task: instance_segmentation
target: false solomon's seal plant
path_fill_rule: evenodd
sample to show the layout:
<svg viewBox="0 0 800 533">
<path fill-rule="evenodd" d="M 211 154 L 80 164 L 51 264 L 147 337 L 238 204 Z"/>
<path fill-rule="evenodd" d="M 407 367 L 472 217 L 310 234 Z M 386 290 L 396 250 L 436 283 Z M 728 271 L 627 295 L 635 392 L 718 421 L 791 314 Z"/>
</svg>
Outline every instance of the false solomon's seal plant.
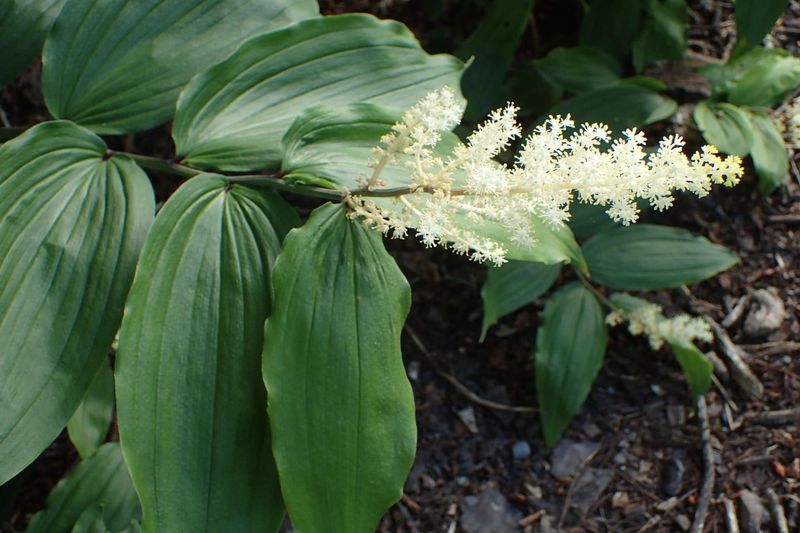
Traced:
<svg viewBox="0 0 800 533">
<path fill-rule="evenodd" d="M 374 228 L 399 238 L 412 228 L 428 245 L 439 244 L 495 265 L 519 259 L 547 264 L 573 262 L 585 276 L 591 274 L 565 221 L 572 199 L 607 206 L 610 217 L 628 223 L 636 220 L 636 196 L 661 209 L 671 205 L 673 190 L 705 194 L 713 183 L 735 184 L 742 172 L 737 158 L 720 159 L 710 147 L 687 159 L 677 136 L 663 139 L 654 153 L 645 156 L 643 134 L 632 130 L 616 141 L 602 124 L 574 127 L 569 118 L 551 118 L 526 139 L 512 166 L 493 159 L 521 135 L 512 104 L 497 111 L 462 144 L 452 132 L 465 106 L 456 88 L 466 65 L 451 56 L 427 54 L 403 25 L 365 15 L 321 17 L 311 0 L 11 1 L 0 39 L 17 61 L 0 64 L 0 83 L 14 78 L 43 45 L 43 95 L 54 120 L 4 134 L 13 138 L 0 146 L 0 483 L 25 484 L 25 470 L 66 427 L 83 460 L 50 494 L 46 507 L 31 521 L 30 532 L 126 531 L 207 533 L 277 531 L 286 514 L 301 533 L 369 533 L 399 497 L 415 451 L 414 402 L 400 354 L 400 334 L 411 302 L 409 286 Z M 169 121 L 177 154 L 167 159 L 139 153 L 137 133 Z M 301 222 L 283 191 L 330 200 Z M 172 176 L 180 186 L 157 209 L 151 179 Z M 614 320 L 627 319 L 652 337 L 648 318 L 622 305 Z M 105 441 L 116 409 L 120 443 Z M 565 325 L 570 318 L 548 307 L 544 319 Z"/>
</svg>

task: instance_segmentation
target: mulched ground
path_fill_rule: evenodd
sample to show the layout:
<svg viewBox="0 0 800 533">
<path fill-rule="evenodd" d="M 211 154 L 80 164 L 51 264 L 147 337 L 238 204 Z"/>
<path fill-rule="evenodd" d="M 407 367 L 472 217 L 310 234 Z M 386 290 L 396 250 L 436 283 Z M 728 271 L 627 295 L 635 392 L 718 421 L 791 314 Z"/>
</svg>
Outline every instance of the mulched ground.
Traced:
<svg viewBox="0 0 800 533">
<path fill-rule="evenodd" d="M 416 398 L 419 433 L 418 453 L 402 500 L 385 515 L 379 531 L 402 533 L 422 532 L 473 533 L 553 531 L 685 531 L 693 518 L 703 476 L 702 442 L 696 408 L 675 362 L 667 352 L 653 352 L 644 340 L 630 337 L 621 327 L 612 331 L 606 359 L 590 397 L 555 449 L 545 449 L 537 414 L 487 407 L 487 401 L 506 406 L 535 407 L 534 342 L 543 300 L 501 320 L 482 344 L 478 342 L 481 318 L 480 289 L 486 269 L 440 250 L 427 250 L 411 239 L 389 245 L 413 288 L 414 302 L 403 339 L 403 350 Z M 671 310 L 705 314 L 724 325 L 729 337 L 747 353 L 746 361 L 765 388 L 760 398 L 748 395 L 722 372 L 707 398 L 716 481 L 704 531 L 726 531 L 724 500 L 737 506 L 743 532 L 747 521 L 765 515 L 760 531 L 779 531 L 769 514 L 768 492 L 774 493 L 788 516 L 789 531 L 800 531 L 800 279 L 800 176 L 793 174 L 787 186 L 765 200 L 756 192 L 752 177 L 733 190 L 719 191 L 704 199 L 684 197 L 670 213 L 649 221 L 684 227 L 738 252 L 743 263 L 713 279 L 684 291 L 663 291 L 647 296 Z M 431 51 L 442 51 L 463 37 L 480 12 L 477 1 L 322 1 L 323 12 L 368 11 L 407 22 Z M 78 458 L 63 436 L 27 472 L 7 523 L 0 523 L 0 532 L 21 531 L 56 482 Z M 735 38 L 729 2 L 692 1 L 690 45 L 698 54 L 719 57 L 729 50 Z M 3 90 L 0 102 L 12 125 L 29 125 L 47 119 L 38 90 L 39 69 L 33 68 L 18 82 Z M 525 35 L 522 42 L 536 42 L 541 51 L 574 39 L 575 28 L 563 23 L 562 12 L 576 7 L 556 0 L 539 0 L 535 13 L 536 35 Z M 757 288 L 772 291 L 782 302 L 786 313 L 781 325 L 764 335 L 749 334 L 744 325 L 755 304 L 746 300 Z M 800 9 L 794 0 L 774 35 L 778 44 L 797 53 Z M 137 136 L 132 151 L 158 153 L 171 151 L 165 128 Z M 172 187 L 155 178 L 160 197 L 166 197 Z M 567 268 L 561 281 L 571 278 Z M 720 352 L 718 345 L 703 348 Z"/>
</svg>

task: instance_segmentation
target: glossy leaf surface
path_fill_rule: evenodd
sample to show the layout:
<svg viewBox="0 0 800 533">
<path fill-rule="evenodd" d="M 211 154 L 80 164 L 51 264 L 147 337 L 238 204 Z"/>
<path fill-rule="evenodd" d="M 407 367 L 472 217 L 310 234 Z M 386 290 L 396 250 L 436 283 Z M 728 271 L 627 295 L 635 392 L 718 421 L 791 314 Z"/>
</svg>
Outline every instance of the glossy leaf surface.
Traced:
<svg viewBox="0 0 800 533">
<path fill-rule="evenodd" d="M 767 114 L 753 112 L 748 115 L 753 128 L 753 141 L 751 151 L 754 166 L 759 177 L 759 189 L 763 194 L 768 195 L 780 186 L 784 181 L 789 171 L 789 156 L 782 136 L 771 117 Z"/>
<path fill-rule="evenodd" d="M 735 11 L 737 42 L 737 49 L 745 49 L 759 44 L 762 39 L 770 32 L 776 21 L 787 7 L 789 0 L 735 0 Z"/>
<path fill-rule="evenodd" d="M 702 281 L 736 264 L 740 259 L 725 247 L 712 243 L 681 228 L 642 224 L 601 232 L 583 245 L 583 253 L 588 263 L 593 281 L 612 288 L 634 290 L 644 290 L 673 288 Z"/>
<path fill-rule="evenodd" d="M 320 104 L 336 106 L 359 102 L 370 102 L 405 110 L 426 94 L 445 85 L 457 90 L 464 65 L 452 56 L 426 54 L 410 31 L 398 22 L 381 20 L 363 13 L 306 20 L 284 29 L 260 35 L 248 41 L 226 60 L 195 77 L 182 93 L 178 105 L 173 131 L 178 153 L 193 165 L 231 170 L 253 170 L 278 167 L 280 163 L 281 139 L 295 118 L 308 108 Z"/>
<path fill-rule="evenodd" d="M 481 290 L 484 313 L 481 336 L 481 342 L 485 337 L 489 328 L 501 318 L 527 305 L 535 300 L 549 289 L 555 281 L 561 269 L 561 265 L 536 262 L 511 261 L 501 266 L 489 268 L 487 278 Z"/>
<path fill-rule="evenodd" d="M 79 463 L 53 490 L 48 497 L 44 510 L 35 515 L 26 533 L 70 533 L 74 531 L 96 531 L 98 521 L 105 527 L 102 531 L 120 532 L 140 517 L 141 511 L 136 493 L 121 454 L 119 443 L 107 443 L 98 449 L 97 453 Z"/>
<path fill-rule="evenodd" d="M 521 38 L 529 23 L 535 0 L 493 0 L 483 18 L 477 27 L 458 48 L 455 53 L 462 60 L 471 62 L 463 77 L 461 86 L 468 103 L 465 114 L 468 120 L 480 120 L 494 107 L 503 105 L 502 96 L 502 84 L 512 63 Z"/>
<path fill-rule="evenodd" d="M 595 378 L 602 364 L 606 346 L 607 332 L 603 311 L 595 296 L 577 281 L 560 288 L 548 301 L 545 307 L 543 321 L 537 332 L 536 343 L 536 386 L 542 424 L 547 446 L 553 446 L 574 415 L 578 411 L 588 395 Z"/>
<path fill-rule="evenodd" d="M 114 382 L 110 362 L 106 361 L 100 368 L 84 398 L 67 424 L 67 429 L 70 440 L 78 451 L 82 459 L 88 458 L 104 443 L 112 421 L 114 405 Z"/>
<path fill-rule="evenodd" d="M 702 100 L 694 109 L 694 119 L 707 142 L 715 146 L 724 153 L 742 156 L 747 155 L 750 151 L 753 140 L 753 130 L 747 115 L 744 110 L 727 103 L 709 103 Z"/>
<path fill-rule="evenodd" d="M 559 47 L 550 51 L 547 56 L 532 63 L 541 74 L 553 84 L 563 89 L 577 94 L 597 90 L 617 84 L 621 78 L 621 68 L 619 62 L 613 57 L 596 48 L 590 47 L 579 47 L 565 48 Z"/>
<path fill-rule="evenodd" d="M 677 103 L 673 100 L 647 88 L 634 84 L 624 84 L 585 93 L 562 102 L 551 109 L 548 114 L 565 116 L 570 113 L 576 124 L 584 122 L 599 122 L 607 124 L 613 132 L 620 132 L 624 129 L 643 126 L 670 117 L 677 109 Z"/>
<path fill-rule="evenodd" d="M 64 0 L 3 0 L 0 4 L 0 48 L 3 52 L 3 58 L 0 62 L 0 86 L 16 78 L 36 57 L 40 51 L 50 26 L 60 10 Z"/>
<path fill-rule="evenodd" d="M 108 351 L 121 319 L 124 302 L 132 279 L 140 247 L 154 215 L 153 193 L 146 175 L 131 161 L 123 156 L 106 157 L 106 145 L 91 132 L 65 121 L 43 123 L 0 147 L 0 340 L 0 483 L 5 482 L 27 465 L 56 438 L 84 397 Z"/>
<path fill-rule="evenodd" d="M 273 452 L 278 467 L 284 497 L 294 528 L 304 533 L 373 533 L 383 513 L 399 498 L 414 455 L 416 436 L 414 401 L 400 353 L 400 333 L 411 302 L 409 286 L 391 256 L 384 249 L 380 234 L 348 220 L 341 205 L 326 204 L 314 211 L 304 226 L 289 233 L 272 275 L 275 288 L 274 309 L 266 324 L 263 372 L 269 395 L 269 414 L 273 435 Z"/>
<path fill-rule="evenodd" d="M 116 378 L 119 426 L 123 451 L 143 506 L 143 531 L 175 531 L 210 532 L 276 531 L 284 515 L 274 463 L 272 459 L 266 412 L 266 393 L 260 377 L 260 356 L 263 340 L 263 323 L 271 308 L 270 272 L 284 233 L 297 222 L 295 213 L 278 197 L 233 185 L 220 176 L 202 175 L 188 180 L 163 206 L 146 241 L 120 333 Z"/>
<path fill-rule="evenodd" d="M 99 133 L 118 134 L 148 129 L 168 120 L 173 114 L 178 93 L 194 74 L 223 59 L 246 39 L 257 33 L 281 27 L 298 20 L 316 15 L 319 9 L 313 0 L 231 0 L 217 1 L 195 0 L 67 0 L 45 44 L 43 78 L 45 99 L 49 110 L 55 117 L 73 120 Z"/>
</svg>

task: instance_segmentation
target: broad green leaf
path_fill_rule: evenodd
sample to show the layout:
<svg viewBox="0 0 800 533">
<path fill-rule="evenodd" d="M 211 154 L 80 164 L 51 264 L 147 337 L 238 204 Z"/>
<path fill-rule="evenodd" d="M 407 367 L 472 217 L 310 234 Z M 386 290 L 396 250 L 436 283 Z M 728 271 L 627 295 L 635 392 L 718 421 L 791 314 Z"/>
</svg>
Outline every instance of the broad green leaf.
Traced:
<svg viewBox="0 0 800 533">
<path fill-rule="evenodd" d="M 680 343 L 668 342 L 681 368 L 693 394 L 697 396 L 703 396 L 710 388 L 713 371 L 713 366 L 700 350 L 695 347 L 693 343 L 686 344 Z"/>
<path fill-rule="evenodd" d="M 472 60 L 463 77 L 461 86 L 468 103 L 467 109 L 465 113 L 467 120 L 480 120 L 493 106 L 502 105 L 502 84 L 511 65 L 521 37 L 528 26 L 535 0 L 493 0 L 485 16 L 472 34 L 456 50 L 455 55 L 465 61 Z"/>
<path fill-rule="evenodd" d="M 629 53 L 634 39 L 639 29 L 641 9 L 641 0 L 592 0 L 582 21 L 580 29 L 580 44 L 600 49 L 619 59 L 626 57 Z"/>
<path fill-rule="evenodd" d="M 88 458 L 104 443 L 112 421 L 114 404 L 114 382 L 110 361 L 106 361 L 99 370 L 81 403 L 68 422 L 67 427 L 69 438 L 83 459 Z"/>
<path fill-rule="evenodd" d="M 373 170 L 366 165 L 374 156 L 372 149 L 379 145 L 381 137 L 391 131 L 392 125 L 401 119 L 402 111 L 374 104 L 358 103 L 338 106 L 319 105 L 303 112 L 292 124 L 282 141 L 283 149 L 281 172 L 286 180 L 305 183 L 313 183 L 352 190 L 360 188 L 358 179 L 367 177 Z M 387 166 L 381 175 L 388 187 L 401 187 L 410 185 L 410 174 L 402 164 Z M 440 150 L 446 152 L 460 142 L 453 134 L 444 135 Z"/>
<path fill-rule="evenodd" d="M 561 265 L 536 262 L 511 261 L 499 267 L 489 267 L 486 281 L 481 290 L 484 314 L 480 341 L 484 340 L 489 329 L 501 318 L 527 305 L 535 300 L 549 289 L 555 281 L 561 269 Z"/>
<path fill-rule="evenodd" d="M 318 106 L 310 109 L 297 118 L 283 139 L 284 154 L 282 172 L 287 180 L 310 184 L 353 190 L 359 187 L 357 178 L 367 176 L 372 171 L 365 163 L 373 156 L 371 148 L 379 144 L 381 136 L 390 131 L 392 124 L 401 116 L 400 112 L 371 104 L 353 104 L 346 106 Z M 509 259 L 555 263 L 570 261 L 585 271 L 585 265 L 579 247 L 567 225 L 554 228 L 535 218 L 531 221 L 537 241 L 533 248 L 514 244 L 510 234 L 498 224 L 490 222 L 479 224 L 465 216 L 460 218 L 460 224 L 474 232 L 494 239 L 506 245 Z M 409 173 L 402 163 L 387 166 L 380 176 L 388 187 L 403 187 L 411 185 Z M 445 159 L 459 141 L 453 134 L 445 134 L 436 149 Z M 395 203 L 391 198 L 373 199 L 381 207 L 391 209 Z M 456 176 L 455 186 L 462 182 L 464 176 Z M 409 227 L 415 227 L 413 220 Z"/>
<path fill-rule="evenodd" d="M 0 48 L 3 52 L 3 58 L 0 62 L 0 87 L 15 78 L 38 56 L 50 26 L 60 10 L 64 0 L 1 0 L 0 5 Z"/>
<path fill-rule="evenodd" d="M 692 344 L 672 338 L 667 338 L 666 340 L 676 358 L 693 393 L 697 395 L 704 395 L 710 386 L 713 367 L 708 359 Z M 626 313 L 630 313 L 643 306 L 649 305 L 649 301 L 624 293 L 614 293 L 609 298 L 612 303 Z"/>
<path fill-rule="evenodd" d="M 615 58 L 596 48 L 590 47 L 579 47 L 565 48 L 559 47 L 550 51 L 546 57 L 532 63 L 541 74 L 553 84 L 567 91 L 578 94 L 592 91 L 615 85 L 621 80 L 621 66 Z"/>
<path fill-rule="evenodd" d="M 789 56 L 771 56 L 749 69 L 731 88 L 728 99 L 732 104 L 741 105 L 771 107 L 778 104 L 797 89 L 800 84 L 800 59 Z"/>
<path fill-rule="evenodd" d="M 643 290 L 673 288 L 702 281 L 736 264 L 740 259 L 725 247 L 711 243 L 707 239 L 693 235 L 684 229 L 646 224 L 638 224 L 602 232 L 584 244 L 583 251 L 594 282 L 616 289 Z"/>
<path fill-rule="evenodd" d="M 192 0 L 67 0 L 45 43 L 43 76 L 44 94 L 48 108 L 54 116 L 72 120 L 100 133 L 113 134 L 145 130 L 167 121 L 173 114 L 178 93 L 194 74 L 228 56 L 245 39 L 258 32 L 268 31 L 317 14 L 319 9 L 313 0 L 228 0 L 220 1 Z"/>
<path fill-rule="evenodd" d="M 751 154 L 756 171 L 759 177 L 759 190 L 765 195 L 770 194 L 784 182 L 789 170 L 789 163 L 787 150 L 782 136 L 771 117 L 763 113 L 751 112 L 748 117 L 753 127 L 753 139 Z"/>
<path fill-rule="evenodd" d="M 571 419 L 578 411 L 589 394 L 593 382 L 602 364 L 607 338 L 607 330 L 602 309 L 595 296 L 577 281 L 560 288 L 548 301 L 545 307 L 543 321 L 537 332 L 535 361 L 537 395 L 545 441 L 548 447 L 553 446 Z"/>
<path fill-rule="evenodd" d="M 271 458 L 270 435 L 265 414 L 266 393 L 259 376 L 264 321 L 271 310 L 270 272 L 284 233 L 297 222 L 294 213 L 280 198 L 231 184 L 222 176 L 202 175 L 188 180 L 162 207 L 147 238 L 128 302 L 120 334 L 116 373 L 118 419 L 123 451 L 142 502 L 144 530 L 205 532 L 276 531 L 284 515 L 275 467 Z"/>
<path fill-rule="evenodd" d="M 619 227 L 619 223 L 613 221 L 606 212 L 609 207 L 574 201 L 570 207 L 570 218 L 568 222 L 569 227 L 577 238 L 582 239 L 587 238 L 604 231 Z"/>
<path fill-rule="evenodd" d="M 335 106 L 367 101 L 405 110 L 429 92 L 445 85 L 457 90 L 464 65 L 452 56 L 426 54 L 410 31 L 398 22 L 380 20 L 364 13 L 312 19 L 250 39 L 226 60 L 196 76 L 180 95 L 173 130 L 178 153 L 190 164 L 229 170 L 252 170 L 277 167 L 280 163 L 281 139 L 295 118 L 308 108 L 322 103 Z"/>
<path fill-rule="evenodd" d="M 685 0 L 647 0 L 644 5 L 646 15 L 642 26 L 633 43 L 632 52 L 632 60 L 637 72 L 642 71 L 645 66 L 657 60 L 670 59 L 681 59 L 687 50 L 688 30 L 688 12 Z"/>
<path fill-rule="evenodd" d="M 120 532 L 128 527 L 131 521 L 139 519 L 141 511 L 137 497 L 119 447 L 119 443 L 107 443 L 100 447 L 94 455 L 78 464 L 53 490 L 48 497 L 44 509 L 34 516 L 26 533 L 71 533 L 76 525 L 82 525 L 81 531 L 96 531 L 85 526 L 93 526 L 99 518 L 107 529 L 102 531 Z"/>
<path fill-rule="evenodd" d="M 601 122 L 607 124 L 613 131 L 621 131 L 628 128 L 644 126 L 670 117 L 677 109 L 677 102 L 639 85 L 624 84 L 616 86 L 585 93 L 567 100 L 552 108 L 547 114 L 564 116 L 570 113 L 577 125 L 584 122 Z"/>
<path fill-rule="evenodd" d="M 783 49 L 756 47 L 744 54 L 730 59 L 726 64 L 710 64 L 699 69 L 699 73 L 708 77 L 711 83 L 713 96 L 718 99 L 727 97 L 728 93 L 733 89 L 740 79 L 757 66 L 766 62 L 770 63 L 785 57 L 791 57 L 790 53 Z"/>
<path fill-rule="evenodd" d="M 746 156 L 750 151 L 753 140 L 753 128 L 745 111 L 731 104 L 725 103 L 710 103 L 706 101 L 701 101 L 696 106 L 693 113 L 693 117 L 707 142 L 715 146 L 724 153 L 742 156 Z"/>
<path fill-rule="evenodd" d="M 124 304 L 142 242 L 151 223 L 154 210 L 153 194 L 146 174 L 125 156 L 106 157 L 106 146 L 97 136 L 71 123 L 60 121 L 41 124 L 0 147 L 0 340 L 0 483 L 7 481 L 27 465 L 57 437 L 85 395 L 106 356 L 121 319 Z"/>
<path fill-rule="evenodd" d="M 749 48 L 759 44 L 766 34 L 770 32 L 776 21 L 787 7 L 789 0 L 735 0 L 735 10 L 737 41 L 737 51 Z"/>
<path fill-rule="evenodd" d="M 273 430 L 272 447 L 280 475 L 282 491 L 293 526 L 303 533 L 373 533 L 386 509 L 401 497 L 403 484 L 413 459 L 416 437 L 413 397 L 400 354 L 400 335 L 410 304 L 410 289 L 400 270 L 385 250 L 379 234 L 347 219 L 341 205 L 327 204 L 315 210 L 304 226 L 289 233 L 274 269 L 274 311 L 266 322 L 263 373 L 269 394 L 269 419 Z"/>
<path fill-rule="evenodd" d="M 537 116 L 546 112 L 562 99 L 563 90 L 546 79 L 532 62 L 511 73 L 505 83 L 503 92 L 508 100 L 515 103 L 520 109 L 519 116 Z"/>
</svg>

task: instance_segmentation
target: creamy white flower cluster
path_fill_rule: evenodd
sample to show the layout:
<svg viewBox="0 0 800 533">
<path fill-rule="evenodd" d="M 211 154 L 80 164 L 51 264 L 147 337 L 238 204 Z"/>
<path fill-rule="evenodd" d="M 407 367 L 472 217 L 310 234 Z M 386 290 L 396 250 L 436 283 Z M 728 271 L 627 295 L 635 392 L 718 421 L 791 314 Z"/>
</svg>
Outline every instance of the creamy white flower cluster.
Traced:
<svg viewBox="0 0 800 533">
<path fill-rule="evenodd" d="M 655 350 L 659 349 L 665 341 L 678 344 L 687 345 L 691 343 L 696 339 L 708 342 L 713 341 L 713 335 L 707 323 L 701 318 L 691 316 L 687 314 L 680 314 L 670 318 L 666 318 L 661 307 L 655 304 L 647 303 L 627 312 L 620 309 L 613 311 L 607 315 L 606 322 L 612 327 L 628 321 L 628 331 L 634 335 L 647 335 L 651 347 Z"/>
<path fill-rule="evenodd" d="M 678 136 L 666 136 L 651 155 L 645 152 L 645 135 L 633 129 L 624 131 L 622 139 L 612 140 L 606 124 L 584 124 L 576 129 L 570 117 L 551 117 L 525 139 L 513 165 L 502 164 L 493 159 L 521 137 L 521 128 L 516 119 L 517 108 L 511 104 L 490 114 L 488 120 L 470 135 L 466 142 L 443 154 L 439 145 L 443 134 L 458 124 L 464 109 L 448 87 L 429 94 L 409 110 L 375 150 L 375 158 L 368 162 L 373 174 L 362 182 L 364 189 L 348 199 L 352 218 L 360 218 L 364 224 L 395 237 L 405 236 L 407 227 L 413 227 L 427 246 L 442 245 L 481 262 L 489 261 L 498 265 L 505 262 L 506 244 L 534 247 L 536 240 L 531 221 L 536 216 L 555 228 L 569 219 L 569 206 L 574 197 L 583 202 L 608 206 L 609 217 L 626 225 L 638 219 L 637 197 L 646 199 L 658 211 L 673 205 L 673 191 L 688 191 L 703 197 L 715 183 L 735 186 L 742 173 L 741 160 L 733 155 L 722 159 L 715 148 L 707 145 L 688 159 L 682 151 L 685 142 Z M 390 196 L 379 176 L 386 166 L 402 164 L 412 176 L 408 189 L 396 191 L 394 201 L 367 199 L 371 196 Z"/>
</svg>

